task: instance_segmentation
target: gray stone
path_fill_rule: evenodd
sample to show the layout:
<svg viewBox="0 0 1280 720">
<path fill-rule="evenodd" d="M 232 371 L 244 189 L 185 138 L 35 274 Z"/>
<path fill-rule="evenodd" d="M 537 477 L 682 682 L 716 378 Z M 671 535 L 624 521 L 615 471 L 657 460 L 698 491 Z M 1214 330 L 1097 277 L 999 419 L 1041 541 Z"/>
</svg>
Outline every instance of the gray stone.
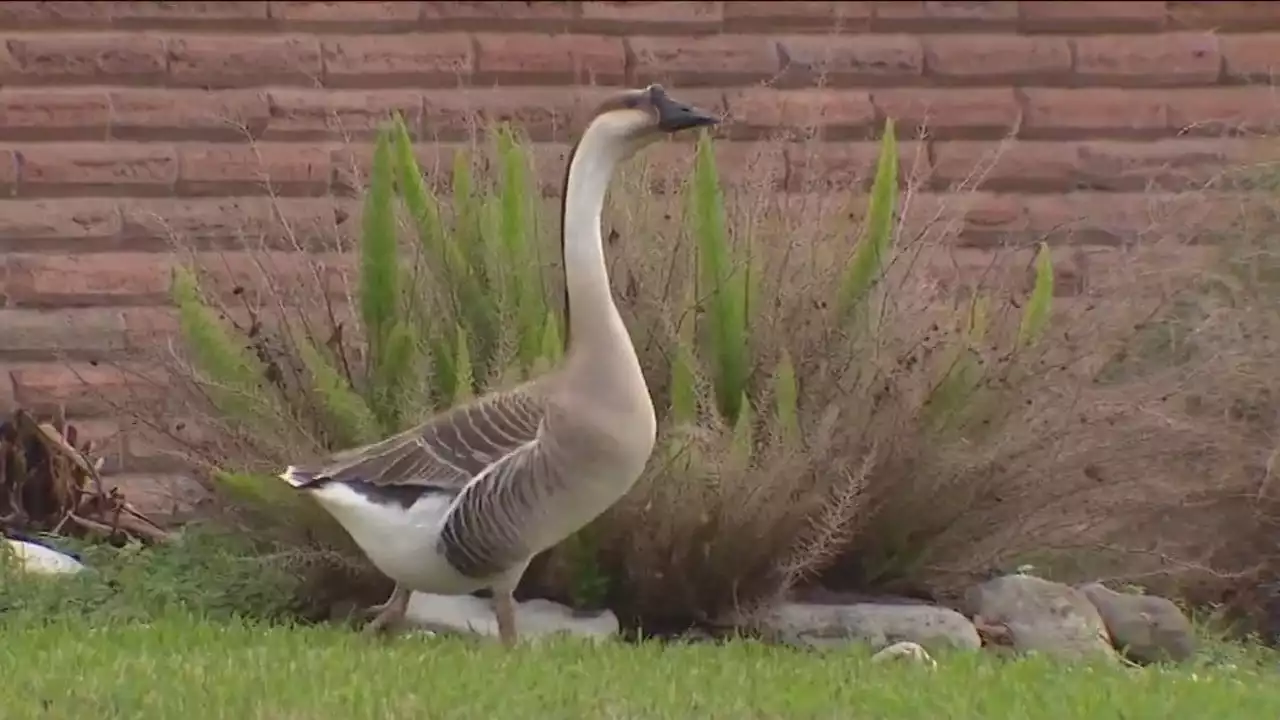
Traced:
<svg viewBox="0 0 1280 720">
<path fill-rule="evenodd" d="M 767 638 L 788 644 L 811 647 L 820 647 L 862 642 L 877 650 L 905 640 L 931 649 L 952 648 L 975 650 L 981 647 L 981 641 L 974 626 L 962 614 L 947 608 L 918 604 L 880 604 L 862 603 L 846 605 L 793 603 L 781 603 L 762 616 L 756 623 Z"/>
<path fill-rule="evenodd" d="M 498 637 L 497 620 L 490 600 L 469 595 L 451 596 L 415 592 L 411 594 L 404 625 L 429 631 L 453 634 L 471 634 Z M 534 599 L 516 604 L 516 627 L 520 637 L 532 639 L 559 633 L 595 639 L 614 637 L 619 633 L 619 621 L 613 613 L 607 610 L 592 614 L 578 612 L 564 605 L 541 599 Z"/>
<path fill-rule="evenodd" d="M 1176 604 L 1163 597 L 1116 592 L 1099 583 L 1088 583 L 1078 588 L 1096 607 L 1110 634 L 1114 646 L 1132 660 L 1144 664 L 1160 662 L 1182 662 L 1194 655 L 1196 648 L 1194 629 L 1190 621 Z"/>
<path fill-rule="evenodd" d="M 937 663 L 924 648 L 914 642 L 902 641 L 893 644 L 879 651 L 872 656 L 871 663 L 880 664 L 896 661 L 902 662 L 911 661 L 933 668 L 937 668 Z"/>
<path fill-rule="evenodd" d="M 43 545 L 13 538 L 2 538 L 4 542 L 3 546 L 15 562 L 17 569 L 27 573 L 43 575 L 75 574 L 86 570 L 85 566 L 77 560 L 68 555 Z"/>
<path fill-rule="evenodd" d="M 1009 575 L 992 579 L 970 589 L 964 599 L 966 612 L 984 632 L 991 633 L 995 628 L 1016 653 L 1037 653 L 1071 660 L 1101 657 L 1118 660 L 1118 656 L 1111 645 L 1106 627 L 1097 609 L 1082 592 L 1070 586 L 1027 575 Z"/>
</svg>

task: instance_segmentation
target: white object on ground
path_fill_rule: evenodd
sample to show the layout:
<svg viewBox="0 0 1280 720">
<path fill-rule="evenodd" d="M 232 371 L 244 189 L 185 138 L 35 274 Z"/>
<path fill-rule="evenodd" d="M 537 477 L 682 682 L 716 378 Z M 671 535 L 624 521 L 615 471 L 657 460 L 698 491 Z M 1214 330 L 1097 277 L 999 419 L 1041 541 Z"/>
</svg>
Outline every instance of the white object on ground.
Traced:
<svg viewBox="0 0 1280 720">
<path fill-rule="evenodd" d="M 916 643 L 908 641 L 901 641 L 884 648 L 872 656 L 872 663 L 881 663 L 896 660 L 912 660 L 933 668 L 937 668 L 937 663 L 927 652 L 923 647 Z"/>
<path fill-rule="evenodd" d="M 497 637 L 498 633 L 497 622 L 489 599 L 466 595 L 452 596 L 412 592 L 404 621 L 407 626 L 435 632 L 474 634 Z M 516 626 L 521 637 L 543 636 L 559 633 L 598 639 L 616 636 L 619 630 L 619 623 L 615 615 L 607 610 L 594 614 L 579 613 L 561 604 L 541 599 L 535 599 L 515 604 Z"/>
<path fill-rule="evenodd" d="M 10 538 L 3 538 L 18 562 L 19 568 L 24 571 L 43 575 L 70 574 L 80 572 L 86 569 L 84 565 L 70 556 L 48 547 L 27 541 Z"/>
</svg>

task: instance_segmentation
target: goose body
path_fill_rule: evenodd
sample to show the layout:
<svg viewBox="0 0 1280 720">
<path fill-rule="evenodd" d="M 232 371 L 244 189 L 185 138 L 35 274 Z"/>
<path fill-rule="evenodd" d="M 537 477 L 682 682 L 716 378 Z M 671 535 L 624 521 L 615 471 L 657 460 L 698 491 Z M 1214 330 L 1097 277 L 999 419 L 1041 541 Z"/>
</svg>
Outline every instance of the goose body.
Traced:
<svg viewBox="0 0 1280 720">
<path fill-rule="evenodd" d="M 495 392 L 439 414 L 420 425 L 371 445 L 340 452 L 315 464 L 289 467 L 280 478 L 311 495 L 343 526 L 378 569 L 396 582 L 396 589 L 365 630 L 374 632 L 404 618 L 411 590 L 451 596 L 492 589 L 500 635 L 507 645 L 516 641 L 512 593 L 532 558 L 585 526 L 625 495 L 642 473 L 655 444 L 655 413 L 630 337 L 613 302 L 603 252 L 601 221 L 606 190 L 619 164 L 664 135 L 717 122 L 715 117 L 671 99 L 660 85 L 647 88 L 620 93 L 601 106 L 570 155 L 562 200 L 562 239 L 569 334 L 565 359 L 558 368 L 512 389 Z"/>
</svg>

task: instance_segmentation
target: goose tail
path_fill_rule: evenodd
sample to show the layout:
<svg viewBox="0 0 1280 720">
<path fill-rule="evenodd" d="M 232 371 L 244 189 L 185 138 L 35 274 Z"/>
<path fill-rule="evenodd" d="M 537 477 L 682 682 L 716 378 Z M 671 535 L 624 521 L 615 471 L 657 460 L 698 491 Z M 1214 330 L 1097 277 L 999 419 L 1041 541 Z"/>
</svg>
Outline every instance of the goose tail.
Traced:
<svg viewBox="0 0 1280 720">
<path fill-rule="evenodd" d="M 291 486 L 300 489 L 305 488 L 315 483 L 318 478 L 316 472 L 300 467 L 291 465 L 283 472 L 277 476 Z"/>
</svg>

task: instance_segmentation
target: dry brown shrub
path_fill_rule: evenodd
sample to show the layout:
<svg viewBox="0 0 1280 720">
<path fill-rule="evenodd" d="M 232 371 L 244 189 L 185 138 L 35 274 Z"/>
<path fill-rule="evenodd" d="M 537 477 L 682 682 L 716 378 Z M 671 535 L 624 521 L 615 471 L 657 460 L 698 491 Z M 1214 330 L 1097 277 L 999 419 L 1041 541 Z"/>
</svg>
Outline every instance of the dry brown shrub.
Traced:
<svg viewBox="0 0 1280 720">
<path fill-rule="evenodd" d="M 1023 244 L 976 251 L 959 246 L 957 236 L 988 163 L 961 187 L 937 188 L 904 156 L 904 186 L 894 258 L 877 294 L 875 332 L 852 336 L 827 307 L 861 222 L 862 190 L 829 186 L 818 174 L 801 174 L 786 194 L 765 169 L 776 154 L 820 159 L 826 150 L 817 140 L 774 138 L 758 143 L 760 158 L 724 177 L 734 241 L 766 267 L 751 338 L 756 359 L 753 403 L 769 405 L 768 376 L 782 347 L 795 358 L 801 395 L 802 443 L 782 444 L 767 412 L 760 416 L 756 454 L 748 464 L 732 457 L 729 430 L 710 413 L 695 430 L 662 427 L 662 447 L 634 492 L 582 534 L 592 548 L 589 568 L 564 546 L 539 559 L 524 590 L 569 599 L 585 574 L 598 573 L 608 582 L 610 606 L 651 626 L 722 621 L 807 584 L 948 598 L 978 577 L 1028 561 L 1062 577 L 1196 580 L 1214 589 L 1260 565 L 1274 514 L 1270 509 L 1276 364 L 1268 298 L 1235 275 L 1203 275 L 1183 232 L 1163 232 L 1158 213 L 1143 242 L 1106 250 L 1104 262 L 1091 262 L 1088 286 L 1058 298 L 1047 338 L 1031 350 L 1011 352 L 1034 252 Z M 282 319 L 301 324 L 360 358 L 359 324 L 349 321 L 351 229 L 360 225 L 344 212 L 331 227 L 246 236 L 232 244 L 236 265 L 176 234 L 175 250 L 210 274 L 226 316 L 239 321 L 263 357 L 286 379 L 296 375 L 274 334 Z M 665 409 L 675 310 L 689 256 L 678 195 L 655 191 L 679 186 L 679 175 L 649 168 L 642 159 L 615 187 L 606 221 L 614 284 L 661 417 Z M 232 466 L 267 472 L 332 447 L 322 429 L 301 421 L 282 437 L 219 418 L 179 348 L 168 347 L 155 358 L 173 378 L 164 408 L 127 408 L 138 421 L 170 436 L 183 458 L 205 468 Z M 973 349 L 980 362 L 980 394 L 963 404 L 967 414 L 946 433 L 931 428 L 928 398 L 952 361 L 978 296 L 988 301 L 989 341 Z M 1147 363 L 1121 376 L 1117 362 L 1154 343 L 1157 357 L 1179 356 L 1178 364 Z M 1231 239 L 1267 244 L 1275 218 L 1226 232 Z M 1251 246 L 1245 257 L 1271 257 L 1272 249 Z M 547 211 L 547 235 L 554 238 L 555 212 Z M 555 251 L 546 272 L 559 278 Z M 293 269 L 272 268 L 266 260 L 284 260 Z M 1058 259 L 1086 251 L 1061 247 Z"/>
<path fill-rule="evenodd" d="M 751 326 L 757 355 L 756 396 L 767 405 L 767 381 L 776 350 L 786 347 L 795 359 L 802 392 L 803 447 L 762 443 L 762 453 L 747 467 L 725 462 L 728 429 L 707 421 L 696 438 L 704 461 L 697 471 L 656 461 L 637 489 L 592 528 L 615 585 L 613 606 L 651 623 L 712 622 L 745 612 L 808 581 L 840 588 L 949 597 L 975 578 L 1030 556 L 1092 549 L 1107 533 L 1105 507 L 1152 492 L 1145 474 L 1098 482 L 1090 465 L 1112 450 L 1093 446 L 1105 440 L 1090 377 L 1105 349 L 1128 342 L 1135 322 L 1159 304 L 1166 275 L 1124 278 L 1134 292 L 1124 299 L 1097 289 L 1089 297 L 1060 298 L 1049 339 L 1031 351 L 1009 352 L 1029 283 L 1030 247 L 1006 247 L 976 254 L 956 247 L 957 231 L 983 167 L 968 184 L 944 196 L 926 193 L 928 177 L 907 172 L 895 254 L 883 285 L 875 333 L 852 338 L 827 309 L 858 232 L 858 200 L 816 192 L 779 196 L 767 182 L 735 184 L 728 196 L 738 241 L 748 238 L 765 265 L 764 305 Z M 646 287 L 671 288 L 680 269 L 672 260 L 689 241 L 675 229 L 643 233 L 644 243 L 620 243 L 614 248 L 619 287 L 639 287 L 644 301 L 629 303 L 628 325 L 650 344 L 640 344 L 646 368 L 665 369 L 676 294 L 644 293 Z M 948 434 L 931 429 L 928 399 L 949 366 L 976 296 L 987 298 L 991 341 L 981 347 L 981 391 L 964 403 L 970 415 Z M 677 218 L 670 209 L 621 207 L 615 225 L 632 229 L 652 212 Z M 1143 266 L 1143 256 L 1168 251 L 1155 246 L 1118 259 L 1112 273 Z M 653 372 L 651 386 L 661 408 L 664 374 Z M 650 201 L 642 193 L 619 195 L 629 200 Z M 763 436 L 774 432 L 765 413 Z"/>
</svg>

